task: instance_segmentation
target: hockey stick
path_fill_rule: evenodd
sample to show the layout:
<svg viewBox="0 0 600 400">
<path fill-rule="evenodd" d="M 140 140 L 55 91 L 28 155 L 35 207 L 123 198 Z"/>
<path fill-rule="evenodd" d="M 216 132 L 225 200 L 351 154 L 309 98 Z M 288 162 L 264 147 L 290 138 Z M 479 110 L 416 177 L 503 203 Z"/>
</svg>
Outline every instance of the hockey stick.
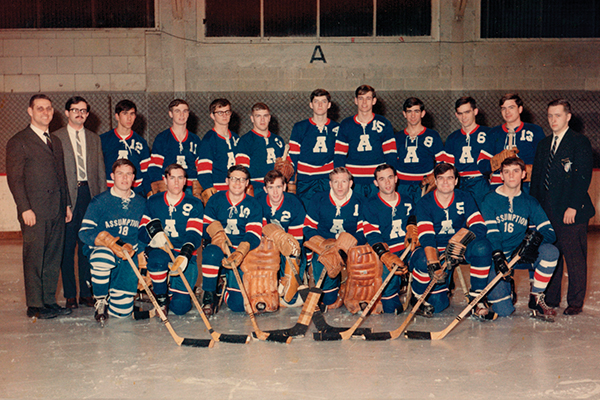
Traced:
<svg viewBox="0 0 600 400">
<path fill-rule="evenodd" d="M 465 280 L 459 263 L 456 268 L 456 274 L 457 274 L 463 291 L 465 299 L 466 299 L 467 303 L 469 303 L 469 299 L 468 294 L 469 296 L 469 291 L 467 288 Z"/>
<path fill-rule="evenodd" d="M 410 301 L 412 294 L 412 287 L 413 275 L 411 274 L 409 274 L 408 283 L 406 289 L 406 295 L 405 302 L 403 305 L 404 310 L 408 309 L 409 303 L 410 305 Z"/>
<path fill-rule="evenodd" d="M 362 312 L 359 318 L 352 327 L 345 331 L 339 333 L 335 332 L 315 332 L 313 336 L 314 340 L 321 341 L 346 340 L 350 338 L 366 318 L 374 305 L 377 301 L 385 288 L 394 276 L 400 265 L 395 263 L 392 271 L 390 271 L 388 275 L 372 298 Z M 401 260 L 404 260 L 410 251 L 410 245 L 404 251 L 400 257 Z"/>
<path fill-rule="evenodd" d="M 224 334 L 214 331 L 207 317 L 203 311 L 189 283 L 182 270 L 178 267 L 176 271 L 179 275 L 189 294 L 191 299 L 199 313 L 211 336 L 216 342 L 220 342 L 244 344 L 250 341 L 250 335 Z M 172 251 L 168 246 L 164 246 L 162 249 L 168 253 L 173 263 L 175 263 L 175 258 Z"/>
<path fill-rule="evenodd" d="M 498 274 L 467 306 L 444 330 L 437 332 L 407 331 L 404 336 L 410 339 L 433 340 L 441 340 L 461 322 L 464 317 L 468 315 L 471 311 L 488 292 L 505 276 L 511 272 L 514 266 L 520 258 L 520 256 L 516 254 L 508 265 L 508 270 L 506 274 Z"/>
<path fill-rule="evenodd" d="M 183 338 L 177 335 L 174 329 L 155 298 L 132 259 L 128 252 L 124 250 L 126 258 L 145 290 L 160 318 L 167 328 L 172 337 L 179 346 L 204 347 L 214 347 L 214 340 L 210 339 L 197 339 Z"/>
</svg>

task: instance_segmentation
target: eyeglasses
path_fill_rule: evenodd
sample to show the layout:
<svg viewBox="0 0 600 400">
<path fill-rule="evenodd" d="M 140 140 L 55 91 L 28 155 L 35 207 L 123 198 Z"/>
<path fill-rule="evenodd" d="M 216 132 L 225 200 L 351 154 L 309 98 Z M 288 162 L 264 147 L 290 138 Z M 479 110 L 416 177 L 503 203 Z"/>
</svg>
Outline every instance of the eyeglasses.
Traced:
<svg viewBox="0 0 600 400">
<path fill-rule="evenodd" d="M 68 111 L 74 112 L 72 113 L 84 115 L 88 114 L 88 110 L 86 109 L 80 109 L 72 108 Z"/>
<path fill-rule="evenodd" d="M 221 117 L 226 116 L 228 116 L 232 114 L 232 111 L 230 110 L 226 110 L 228 111 L 216 111 L 212 113 L 215 114 Z"/>
<path fill-rule="evenodd" d="M 229 180 L 235 183 L 239 182 L 244 183 L 248 180 L 247 178 L 235 177 L 230 177 Z"/>
</svg>

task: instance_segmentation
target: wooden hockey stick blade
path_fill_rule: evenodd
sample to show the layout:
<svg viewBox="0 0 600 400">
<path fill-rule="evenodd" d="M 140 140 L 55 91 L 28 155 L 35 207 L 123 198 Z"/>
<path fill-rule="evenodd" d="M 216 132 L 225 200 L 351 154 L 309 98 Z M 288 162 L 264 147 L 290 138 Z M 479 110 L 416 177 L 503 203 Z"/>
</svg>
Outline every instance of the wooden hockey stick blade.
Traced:
<svg viewBox="0 0 600 400">
<path fill-rule="evenodd" d="M 142 285 L 162 321 L 175 341 L 180 346 L 203 347 L 214 347 L 214 340 L 210 339 L 195 339 L 183 338 L 176 334 L 174 329 L 168 320 L 168 319 L 162 310 L 156 299 L 147 285 L 138 269 L 135 265 L 128 252 L 124 251 L 126 259 L 135 273 L 139 281 Z"/>
</svg>

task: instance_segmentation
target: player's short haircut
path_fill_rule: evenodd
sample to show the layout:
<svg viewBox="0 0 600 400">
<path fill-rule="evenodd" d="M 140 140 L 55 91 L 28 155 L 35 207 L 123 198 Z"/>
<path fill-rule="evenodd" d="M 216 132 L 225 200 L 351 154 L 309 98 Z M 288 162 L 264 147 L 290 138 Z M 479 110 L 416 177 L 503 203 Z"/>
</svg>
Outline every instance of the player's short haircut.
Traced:
<svg viewBox="0 0 600 400">
<path fill-rule="evenodd" d="M 392 170 L 394 175 L 396 175 L 397 172 L 395 168 L 392 166 L 388 164 L 381 164 L 376 168 L 374 172 L 374 177 L 376 181 L 378 172 L 384 171 L 385 170 L 390 169 Z"/>
<path fill-rule="evenodd" d="M 168 107 L 169 111 L 170 111 L 174 110 L 172 109 L 182 104 L 187 105 L 189 110 L 189 105 L 185 100 L 181 99 L 175 99 L 170 102 Z"/>
<path fill-rule="evenodd" d="M 79 104 L 77 103 L 84 102 L 86 105 L 87 111 L 89 112 L 91 108 L 89 104 L 83 97 L 79 96 L 74 96 L 70 98 L 66 102 L 65 106 L 65 110 L 68 111 L 70 110 L 72 105 L 75 104 Z"/>
<path fill-rule="evenodd" d="M 271 170 L 266 175 L 265 174 L 264 181 L 265 188 L 267 184 L 272 184 L 274 183 L 276 179 L 281 179 L 282 183 L 287 183 L 285 178 L 283 174 L 279 171 L 275 170 Z"/>
<path fill-rule="evenodd" d="M 349 176 L 349 180 L 352 181 L 353 181 L 353 176 L 350 172 L 346 167 L 337 167 L 329 173 L 329 180 L 332 181 L 334 176 L 338 174 L 346 174 Z"/>
<path fill-rule="evenodd" d="M 121 166 L 128 166 L 132 168 L 135 176 L 137 174 L 137 170 L 134 164 L 129 160 L 124 158 L 120 158 L 113 163 L 112 168 L 112 173 L 115 173 L 116 169 Z"/>
<path fill-rule="evenodd" d="M 502 161 L 500 171 L 503 171 L 504 168 L 510 166 L 514 165 L 518 165 L 520 167 L 521 171 L 525 171 L 526 166 L 524 161 L 521 158 L 517 157 L 509 157 Z"/>
<path fill-rule="evenodd" d="M 230 178 L 232 173 L 236 171 L 240 171 L 244 173 L 246 175 L 246 179 L 249 181 L 251 178 L 249 170 L 244 166 L 239 164 L 237 165 L 235 165 L 229 168 L 227 172 L 227 178 Z"/>
<path fill-rule="evenodd" d="M 514 100 L 516 103 L 518 107 L 522 107 L 524 103 L 518 93 L 508 93 L 501 97 L 501 98 L 499 102 L 499 106 L 502 107 L 506 101 L 510 100 Z"/>
<path fill-rule="evenodd" d="M 174 163 L 166 167 L 164 171 L 164 176 L 166 177 L 170 175 L 171 175 L 171 171 L 178 169 L 184 171 L 184 175 L 187 180 L 187 172 L 180 164 Z"/>
<path fill-rule="evenodd" d="M 419 106 L 421 111 L 425 109 L 423 101 L 418 98 L 414 97 L 410 97 L 405 100 L 405 101 L 403 105 L 403 111 L 405 111 L 412 107 L 417 106 Z"/>
<path fill-rule="evenodd" d="M 29 107 L 32 108 L 34 104 L 35 100 L 42 99 L 43 99 L 47 100 L 51 102 L 51 100 L 47 95 L 43 94 L 36 94 L 31 97 L 29 101 Z"/>
<path fill-rule="evenodd" d="M 571 113 L 571 107 L 570 103 L 565 99 L 561 98 L 560 99 L 556 99 L 548 103 L 548 108 L 551 107 L 562 105 L 564 109 L 565 112 L 569 114 Z"/>
<path fill-rule="evenodd" d="M 372 86 L 368 85 L 360 85 L 355 91 L 355 98 L 358 98 L 359 95 L 364 95 L 368 93 L 369 92 L 371 92 L 373 96 L 373 98 L 376 98 L 376 94 L 375 90 Z"/>
<path fill-rule="evenodd" d="M 452 170 L 455 178 L 457 179 L 459 178 L 459 174 L 455 166 L 451 164 L 443 162 L 435 166 L 433 173 L 434 173 L 434 177 L 436 178 L 440 175 L 442 175 L 448 171 Z"/>
<path fill-rule="evenodd" d="M 323 89 L 316 89 L 311 93 L 310 98 L 311 103 L 315 97 L 325 96 L 326 97 L 328 102 L 331 102 L 331 96 L 329 92 L 327 90 Z"/>
<path fill-rule="evenodd" d="M 455 103 L 455 111 L 457 111 L 459 107 L 460 107 L 466 104 L 470 104 L 473 110 L 477 109 L 476 101 L 473 97 L 469 96 L 463 96 L 458 99 Z"/>
<path fill-rule="evenodd" d="M 212 101 L 209 107 L 209 110 L 211 114 L 215 112 L 217 108 L 220 108 L 228 106 L 231 108 L 231 104 L 230 101 L 224 98 L 219 98 Z"/>
<path fill-rule="evenodd" d="M 125 99 L 118 102 L 115 107 L 115 114 L 119 114 L 124 111 L 126 112 L 131 110 L 132 108 L 137 113 L 137 109 L 135 103 L 130 100 Z"/>
<path fill-rule="evenodd" d="M 260 102 L 256 103 L 251 107 L 251 114 L 257 111 L 265 110 L 270 112 L 270 108 L 264 103 Z"/>
</svg>

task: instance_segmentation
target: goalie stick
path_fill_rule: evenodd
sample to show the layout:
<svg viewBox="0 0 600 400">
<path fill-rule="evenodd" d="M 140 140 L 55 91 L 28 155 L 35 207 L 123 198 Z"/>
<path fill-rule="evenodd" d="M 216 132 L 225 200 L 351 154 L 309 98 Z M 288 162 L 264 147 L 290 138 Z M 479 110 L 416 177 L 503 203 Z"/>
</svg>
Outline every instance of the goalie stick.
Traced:
<svg viewBox="0 0 600 400">
<path fill-rule="evenodd" d="M 354 333 L 366 318 L 374 305 L 377 301 L 385 288 L 394 276 L 400 265 L 395 263 L 392 271 L 390 271 L 388 275 L 372 298 L 362 312 L 359 318 L 352 327 L 345 331 L 341 332 L 315 332 L 313 336 L 314 340 L 322 341 L 346 340 L 352 337 Z M 410 250 L 410 245 L 404 251 L 400 257 L 403 262 Z"/>
<path fill-rule="evenodd" d="M 142 285 L 153 305 L 156 311 L 164 324 L 175 341 L 179 346 L 202 347 L 206 347 L 210 348 L 214 346 L 214 340 L 210 339 L 197 339 L 183 338 L 178 335 L 177 334 L 155 298 L 151 291 L 138 269 L 135 265 L 128 252 L 124 251 L 127 260 L 134 271 L 139 281 Z"/>
<path fill-rule="evenodd" d="M 216 342 L 220 342 L 244 344 L 250 341 L 250 335 L 227 334 L 217 333 L 212 327 L 207 317 L 203 311 L 189 283 L 182 270 L 178 267 L 176 271 L 179 275 L 187 290 L 193 303 L 198 311 L 211 336 Z M 164 246 L 163 250 L 168 253 L 173 263 L 175 263 L 175 258 L 172 251 L 168 246 Z"/>
<path fill-rule="evenodd" d="M 437 332 L 408 331 L 405 333 L 405 337 L 410 339 L 433 340 L 441 340 L 461 322 L 487 293 L 505 276 L 511 272 L 514 266 L 520 258 L 520 256 L 516 254 L 508 265 L 508 270 L 506 274 L 497 274 L 495 278 L 480 292 L 478 296 L 473 299 L 467 306 L 444 330 Z"/>
<path fill-rule="evenodd" d="M 386 332 L 377 332 L 363 335 L 365 340 L 372 341 L 393 340 L 399 337 L 410 323 L 421 305 L 437 283 L 437 280 L 431 278 L 431 281 L 425 290 L 411 310 L 409 314 L 400 326 L 400 327 L 392 331 Z M 475 239 L 475 235 L 471 232 L 469 230 L 459 242 L 466 246 Z M 442 271 L 446 270 L 447 261 L 445 257 L 442 266 Z"/>
</svg>

